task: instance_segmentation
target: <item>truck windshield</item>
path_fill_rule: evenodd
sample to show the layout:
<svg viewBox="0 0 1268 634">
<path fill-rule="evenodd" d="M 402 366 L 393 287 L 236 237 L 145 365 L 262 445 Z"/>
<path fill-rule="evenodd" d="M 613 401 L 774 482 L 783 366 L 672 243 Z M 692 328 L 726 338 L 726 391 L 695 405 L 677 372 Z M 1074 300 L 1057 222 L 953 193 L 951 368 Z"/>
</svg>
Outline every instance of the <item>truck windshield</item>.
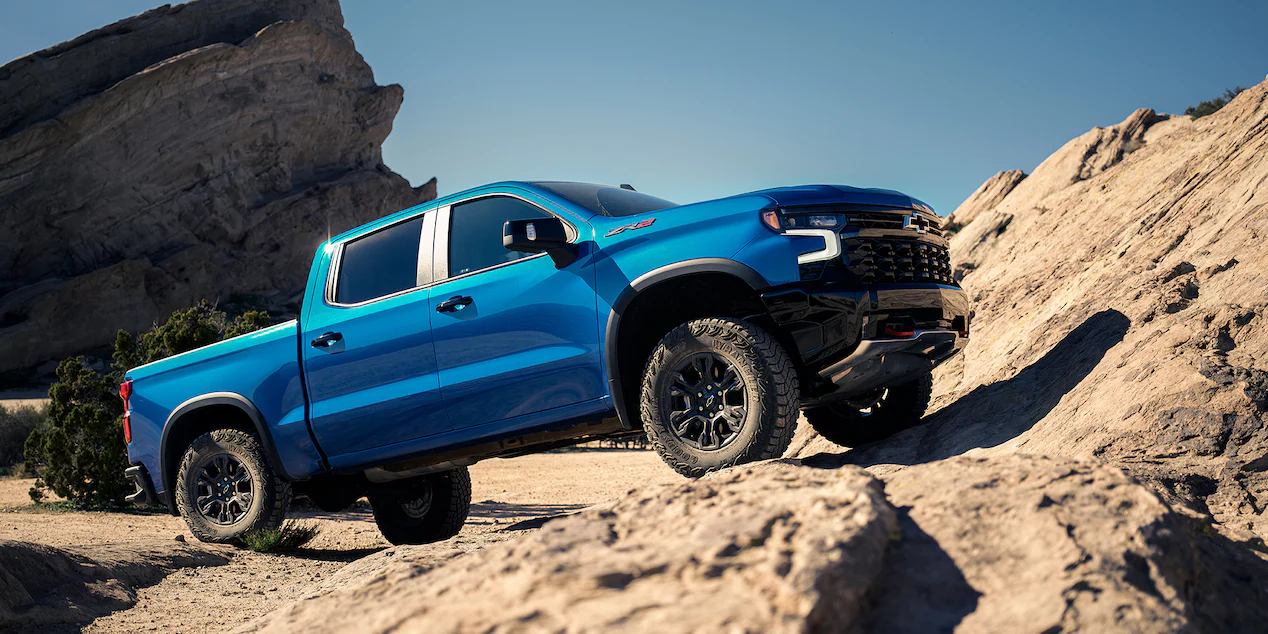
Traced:
<svg viewBox="0 0 1268 634">
<path fill-rule="evenodd" d="M 604 185 L 569 182 L 536 182 L 535 185 L 553 193 L 596 214 L 613 217 L 621 217 L 679 206 L 669 201 L 635 191 Z"/>
</svg>

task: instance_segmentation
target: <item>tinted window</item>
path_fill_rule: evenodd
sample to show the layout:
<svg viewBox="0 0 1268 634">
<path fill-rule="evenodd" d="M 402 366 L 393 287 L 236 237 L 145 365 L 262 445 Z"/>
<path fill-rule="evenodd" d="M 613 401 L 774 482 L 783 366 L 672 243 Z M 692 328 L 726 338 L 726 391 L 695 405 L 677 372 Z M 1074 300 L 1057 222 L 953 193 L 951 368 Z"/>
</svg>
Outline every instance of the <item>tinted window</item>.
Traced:
<svg viewBox="0 0 1268 634">
<path fill-rule="evenodd" d="M 502 246 L 503 224 L 510 220 L 552 217 L 537 207 L 521 200 L 509 197 L 489 197 L 453 206 L 451 212 L 449 263 L 449 276 L 456 276 L 525 257 L 532 254 L 508 250 Z"/>
<path fill-rule="evenodd" d="M 373 233 L 349 242 L 345 246 L 339 268 L 336 301 L 345 304 L 352 304 L 387 295 L 416 286 L 422 216 Z"/>
<path fill-rule="evenodd" d="M 638 192 L 611 186 L 583 183 L 561 182 L 539 182 L 534 184 L 558 195 L 596 214 L 615 217 L 626 216 L 679 206 L 669 201 Z"/>
</svg>

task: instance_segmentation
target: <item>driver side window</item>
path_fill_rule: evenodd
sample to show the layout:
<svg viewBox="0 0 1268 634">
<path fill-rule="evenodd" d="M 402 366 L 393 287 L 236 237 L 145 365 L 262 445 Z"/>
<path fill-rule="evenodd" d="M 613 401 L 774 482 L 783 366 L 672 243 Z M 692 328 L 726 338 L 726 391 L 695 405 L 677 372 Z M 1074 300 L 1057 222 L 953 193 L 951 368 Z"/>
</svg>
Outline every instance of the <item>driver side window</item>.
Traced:
<svg viewBox="0 0 1268 634">
<path fill-rule="evenodd" d="M 541 218 L 550 218 L 550 214 L 531 204 L 519 199 L 505 196 L 492 196 L 452 206 L 448 265 L 450 277 L 455 277 L 528 256 L 533 254 L 508 250 L 502 246 L 503 224 L 510 220 Z"/>
</svg>

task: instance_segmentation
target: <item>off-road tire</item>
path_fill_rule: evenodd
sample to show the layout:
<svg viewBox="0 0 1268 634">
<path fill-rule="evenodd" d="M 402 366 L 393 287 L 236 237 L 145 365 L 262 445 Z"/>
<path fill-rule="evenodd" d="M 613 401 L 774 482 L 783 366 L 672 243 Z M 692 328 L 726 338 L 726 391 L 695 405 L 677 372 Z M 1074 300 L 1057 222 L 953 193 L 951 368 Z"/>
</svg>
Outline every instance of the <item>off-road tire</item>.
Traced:
<svg viewBox="0 0 1268 634">
<path fill-rule="evenodd" d="M 376 524 L 384 538 L 395 545 L 432 543 L 453 537 L 461 530 L 469 513 L 471 498 L 471 481 L 467 467 L 459 467 L 452 470 L 380 485 L 372 489 L 368 495 L 373 511 Z M 420 517 L 411 516 L 406 506 L 410 501 L 419 499 L 424 486 L 431 488 L 430 504 Z"/>
<path fill-rule="evenodd" d="M 289 483 L 278 475 L 269 464 L 260 441 L 253 433 L 235 429 L 218 429 L 203 434 L 195 439 L 186 450 L 179 465 L 174 491 L 177 509 L 195 537 L 204 542 L 221 543 L 238 542 L 246 533 L 280 527 L 291 499 L 291 488 Z M 230 525 L 216 524 L 197 509 L 197 478 L 204 460 L 210 460 L 227 453 L 250 473 L 252 498 L 244 517 Z"/>
<path fill-rule="evenodd" d="M 883 399 L 871 408 L 871 412 L 866 414 L 846 403 L 838 403 L 805 409 L 805 418 L 820 436 L 838 445 L 852 447 L 881 440 L 919 423 L 927 409 L 931 399 L 933 379 L 931 374 L 925 374 L 916 380 L 889 388 Z"/>
<path fill-rule="evenodd" d="M 797 424 L 799 404 L 798 376 L 784 348 L 768 333 L 754 324 L 736 318 L 710 317 L 690 321 L 675 328 L 664 336 L 649 357 L 642 380 L 640 410 L 644 428 L 650 442 L 662 459 L 677 472 L 688 477 L 698 477 L 713 471 L 739 464 L 780 457 L 790 444 Z M 732 441 L 718 449 L 706 450 L 691 446 L 674 432 L 657 394 L 666 394 L 678 363 L 700 352 L 710 352 L 726 358 L 744 383 L 746 407 L 742 424 Z"/>
</svg>

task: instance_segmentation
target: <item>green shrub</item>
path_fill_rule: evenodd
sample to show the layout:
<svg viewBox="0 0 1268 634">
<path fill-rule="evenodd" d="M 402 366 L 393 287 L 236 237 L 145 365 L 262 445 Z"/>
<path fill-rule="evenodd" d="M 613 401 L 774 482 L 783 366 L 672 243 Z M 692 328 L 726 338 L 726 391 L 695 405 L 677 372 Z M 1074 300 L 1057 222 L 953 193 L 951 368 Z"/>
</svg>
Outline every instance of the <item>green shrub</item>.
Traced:
<svg viewBox="0 0 1268 634">
<path fill-rule="evenodd" d="M 1226 89 L 1225 94 L 1212 100 L 1200 102 L 1197 106 L 1191 106 L 1186 109 L 1184 113 L 1194 119 L 1200 118 L 1214 113 L 1226 105 L 1241 92 L 1246 89 L 1242 87 L 1238 86 L 1233 89 Z"/>
<path fill-rule="evenodd" d="M 286 552 L 296 550 L 308 543 L 320 533 L 320 526 L 315 523 L 307 523 L 294 520 L 289 520 L 280 527 L 275 529 L 265 529 L 248 533 L 243 538 L 244 545 L 249 549 L 256 552 Z"/>
<path fill-rule="evenodd" d="M 89 368 L 82 356 L 63 360 L 57 368 L 57 380 L 49 390 L 48 424 L 32 431 L 25 444 L 26 466 L 36 472 L 38 479 L 31 493 L 32 500 L 41 501 L 45 488 L 78 504 L 92 507 L 117 506 L 133 488 L 122 475 L 128 464 L 122 429 L 123 404 L 118 395 L 118 386 L 129 369 L 267 326 L 270 321 L 266 313 L 250 311 L 232 319 L 204 300 L 197 306 L 174 313 L 164 324 L 155 326 L 139 336 L 120 330 L 116 337 L 112 366 L 104 376 Z"/>
<path fill-rule="evenodd" d="M 15 407 L 8 409 L 0 405 L 0 471 L 7 473 L 19 471 L 18 467 L 23 459 L 23 446 L 26 438 L 45 421 L 45 412 L 43 407 L 38 408 L 27 405 Z"/>
</svg>

